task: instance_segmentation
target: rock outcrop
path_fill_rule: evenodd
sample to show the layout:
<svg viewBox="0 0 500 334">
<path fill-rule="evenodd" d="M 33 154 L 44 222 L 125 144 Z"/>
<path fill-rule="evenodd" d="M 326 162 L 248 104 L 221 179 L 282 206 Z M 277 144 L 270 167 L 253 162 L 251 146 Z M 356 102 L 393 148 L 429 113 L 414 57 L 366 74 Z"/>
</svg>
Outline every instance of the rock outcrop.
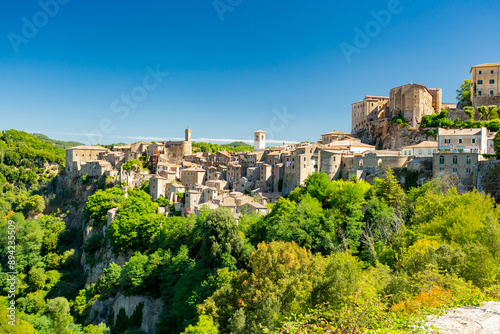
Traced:
<svg viewBox="0 0 500 334">
<path fill-rule="evenodd" d="M 426 325 L 429 326 L 434 326 L 436 329 L 435 333 L 446 334 L 487 334 L 500 333 L 500 302 L 489 302 L 479 307 L 462 307 L 451 310 L 445 315 L 438 317 L 431 317 Z"/>
<path fill-rule="evenodd" d="M 104 323 L 110 323 L 110 320 L 114 325 L 122 308 L 128 318 L 132 318 L 132 316 L 138 307 L 142 304 L 142 320 L 140 324 L 140 329 L 147 334 L 155 334 L 155 327 L 163 306 L 161 299 L 154 299 L 150 297 L 142 296 L 125 296 L 119 292 L 114 298 L 110 298 L 103 301 L 98 300 L 92 305 L 89 313 L 89 317 L 86 322 L 95 324 Z M 111 314 L 114 319 L 109 319 Z"/>
<path fill-rule="evenodd" d="M 430 128 L 422 129 L 418 128 L 418 129 L 408 127 L 404 125 L 386 123 L 374 122 L 367 124 L 366 128 L 354 131 L 353 134 L 355 137 L 360 138 L 363 143 L 373 145 L 380 150 L 385 149 L 389 150 L 394 149 L 398 149 L 405 146 L 414 145 L 424 141 L 434 141 L 436 140 Z"/>
</svg>

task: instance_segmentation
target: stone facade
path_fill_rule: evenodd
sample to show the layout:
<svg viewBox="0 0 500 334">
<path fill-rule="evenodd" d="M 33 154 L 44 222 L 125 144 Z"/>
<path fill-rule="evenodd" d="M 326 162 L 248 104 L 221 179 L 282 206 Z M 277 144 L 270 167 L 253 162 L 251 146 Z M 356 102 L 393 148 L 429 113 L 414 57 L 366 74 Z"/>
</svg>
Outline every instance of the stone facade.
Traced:
<svg viewBox="0 0 500 334">
<path fill-rule="evenodd" d="M 389 97 L 371 96 L 366 95 L 363 100 L 352 104 L 352 131 L 362 128 L 366 126 L 367 122 L 372 122 L 376 120 L 385 118 L 389 116 Z"/>
<path fill-rule="evenodd" d="M 381 174 L 389 167 L 393 169 L 405 167 L 409 159 L 408 157 L 403 156 L 398 152 L 395 151 L 391 152 L 375 151 L 377 152 L 367 152 L 366 154 L 353 156 L 346 156 L 342 157 L 342 179 L 348 179 L 354 176 L 359 179 L 364 179 L 373 174 Z"/>
<path fill-rule="evenodd" d="M 432 114 L 441 109 L 434 109 L 435 105 L 441 107 L 441 96 L 440 89 L 436 89 L 428 90 L 425 86 L 418 84 L 409 84 L 391 89 L 389 100 L 389 107 L 391 115 L 395 116 L 402 113 L 406 121 L 413 127 L 417 127 L 420 123 L 423 116 Z"/>
<path fill-rule="evenodd" d="M 450 150 L 454 150 L 466 152 L 487 153 L 488 145 L 488 132 L 487 128 L 483 127 L 482 128 L 462 129 L 445 129 L 439 128 L 438 133 L 438 149 L 441 151 Z"/>
<path fill-rule="evenodd" d="M 330 180 L 337 179 L 340 175 L 341 168 L 342 162 L 343 151 L 333 150 L 321 150 L 319 154 L 319 162 L 320 160 L 319 168 L 320 172 L 326 173 Z"/>
<path fill-rule="evenodd" d="M 482 155 L 477 153 L 448 153 L 440 152 L 433 155 L 433 177 L 439 177 L 448 174 L 458 175 L 464 187 L 464 190 L 471 190 L 476 184 L 476 167 L 479 161 L 483 160 Z"/>
<path fill-rule="evenodd" d="M 80 171 L 82 163 L 99 160 L 99 155 L 105 153 L 109 152 L 109 150 L 103 147 L 99 146 L 78 146 L 66 150 L 66 170 L 69 174 L 71 172 L 76 172 Z"/>
<path fill-rule="evenodd" d="M 206 172 L 204 169 L 198 168 L 189 168 L 181 170 L 181 181 L 184 186 L 190 189 L 191 189 L 196 185 L 202 185 L 205 177 Z"/>
<path fill-rule="evenodd" d="M 488 63 L 486 64 L 479 65 L 471 67 L 471 100 L 474 107 L 493 105 L 500 105 L 500 63 Z"/>
<path fill-rule="evenodd" d="M 285 162 L 283 188 L 284 195 L 287 195 L 297 187 L 304 184 L 305 179 L 314 172 L 318 170 L 318 154 L 316 145 L 298 146 L 296 149 L 285 156 Z"/>
</svg>

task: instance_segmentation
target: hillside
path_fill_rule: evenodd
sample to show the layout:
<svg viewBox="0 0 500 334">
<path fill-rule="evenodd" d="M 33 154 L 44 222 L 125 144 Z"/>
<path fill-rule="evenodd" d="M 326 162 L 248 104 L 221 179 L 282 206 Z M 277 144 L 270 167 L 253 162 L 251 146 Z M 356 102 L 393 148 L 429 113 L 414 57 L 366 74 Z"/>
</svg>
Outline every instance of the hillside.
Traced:
<svg viewBox="0 0 500 334">
<path fill-rule="evenodd" d="M 33 133 L 32 135 L 37 138 L 42 140 L 43 141 L 53 144 L 55 146 L 64 150 L 73 147 L 83 145 L 82 143 L 73 141 L 64 141 L 52 139 L 45 135 L 38 133 Z"/>
<path fill-rule="evenodd" d="M 0 189 L 0 274 L 5 282 L 8 269 L 18 272 L 16 301 L 19 323 L 25 333 L 53 334 L 58 333 L 96 334 L 155 333 L 316 333 L 329 331 L 343 333 L 406 333 L 426 323 L 431 315 L 462 306 L 480 306 L 485 301 L 500 299 L 500 212 L 492 198 L 476 191 L 460 193 L 446 180 L 435 179 L 420 187 L 404 190 L 389 169 L 371 184 L 364 181 L 329 180 L 326 174 L 314 173 L 288 196 L 271 205 L 268 215 L 243 215 L 237 220 L 228 209 L 203 210 L 199 216 L 165 216 L 157 208 L 171 205 L 164 197 L 152 202 L 144 183 L 142 188 L 130 190 L 108 183 L 103 179 L 65 175 L 57 163 L 62 149 L 26 133 L 10 130 L 1 136 Z M 15 265 L 9 264 L 8 225 L 15 225 L 16 235 Z M 108 222 L 108 210 L 115 208 L 117 216 Z M 0 302 L 0 313 L 7 313 L 6 304 Z M 3 283 L 1 296 L 6 296 L 7 286 Z"/>
</svg>

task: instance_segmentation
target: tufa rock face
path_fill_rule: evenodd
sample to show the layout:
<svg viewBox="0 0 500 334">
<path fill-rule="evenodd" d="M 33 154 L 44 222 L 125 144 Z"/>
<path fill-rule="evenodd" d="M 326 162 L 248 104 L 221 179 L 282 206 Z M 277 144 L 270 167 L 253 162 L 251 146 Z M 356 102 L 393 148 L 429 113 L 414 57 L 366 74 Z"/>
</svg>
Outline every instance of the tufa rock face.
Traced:
<svg viewBox="0 0 500 334">
<path fill-rule="evenodd" d="M 142 321 L 139 328 L 146 334 L 155 334 L 155 327 L 158 320 L 158 317 L 162 310 L 163 304 L 161 299 L 154 299 L 150 297 L 142 296 L 125 296 L 119 293 L 113 298 L 110 298 L 103 301 L 97 300 L 91 307 L 89 317 L 86 322 L 96 324 L 108 322 L 111 311 L 113 311 L 113 323 L 116 323 L 117 317 L 121 309 L 123 309 L 127 317 L 131 318 L 136 308 L 143 304 L 142 315 Z"/>
<path fill-rule="evenodd" d="M 424 141 L 435 141 L 434 135 L 426 133 L 432 129 L 417 129 L 396 124 L 391 125 L 389 122 L 372 122 L 362 129 L 354 131 L 353 135 L 358 138 L 360 138 L 363 143 L 376 146 L 376 148 L 380 150 L 385 149 L 391 150 L 392 149 L 398 149 L 405 146 L 414 145 Z"/>
</svg>

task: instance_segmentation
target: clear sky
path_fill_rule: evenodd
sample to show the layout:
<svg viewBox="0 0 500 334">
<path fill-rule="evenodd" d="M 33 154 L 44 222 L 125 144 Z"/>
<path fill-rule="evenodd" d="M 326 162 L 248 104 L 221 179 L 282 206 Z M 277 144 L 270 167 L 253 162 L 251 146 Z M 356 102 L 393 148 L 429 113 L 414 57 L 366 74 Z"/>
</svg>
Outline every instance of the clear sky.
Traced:
<svg viewBox="0 0 500 334">
<path fill-rule="evenodd" d="M 402 0 L 318 1 L 210 0 L 151 0 L 147 1 L 115 0 L 3 0 L 0 16 L 0 129 L 15 129 L 43 133 L 53 138 L 93 143 L 131 142 L 147 138 L 181 138 L 187 125 L 193 130 L 193 139 L 252 139 L 253 130 L 264 129 L 274 141 L 317 141 L 322 133 L 335 130 L 350 131 L 351 103 L 361 100 L 366 95 L 387 95 L 392 87 L 412 82 L 443 88 L 443 102 L 455 102 L 455 90 L 469 75 L 471 65 L 500 61 L 499 23 L 500 5 L 499 1 L 418 1 Z"/>
</svg>

